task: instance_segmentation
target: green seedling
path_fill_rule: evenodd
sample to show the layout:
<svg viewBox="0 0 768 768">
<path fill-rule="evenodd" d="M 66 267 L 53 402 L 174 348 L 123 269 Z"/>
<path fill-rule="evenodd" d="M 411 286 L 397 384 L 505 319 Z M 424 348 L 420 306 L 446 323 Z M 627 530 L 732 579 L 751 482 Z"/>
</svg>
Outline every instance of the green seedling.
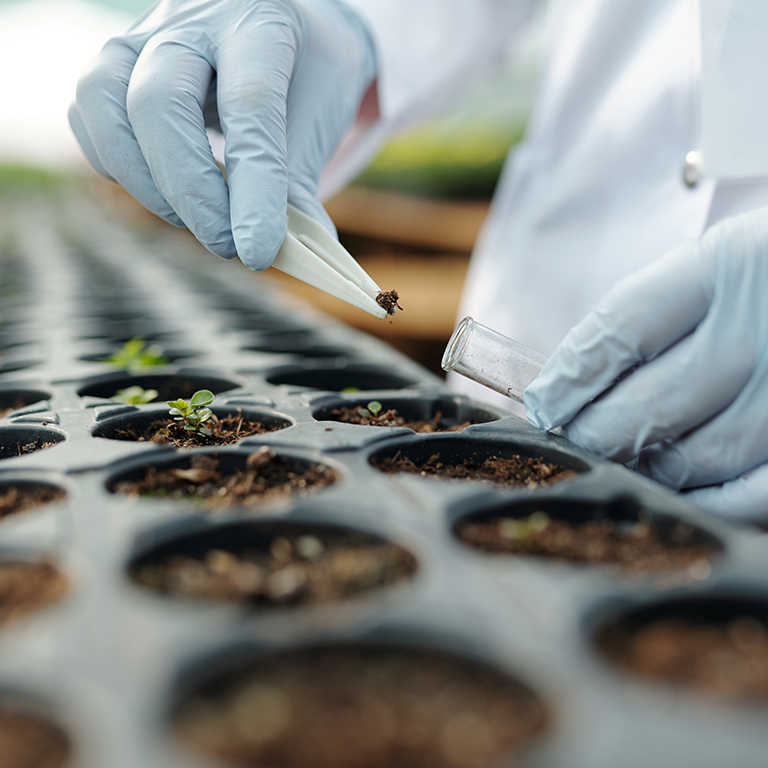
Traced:
<svg viewBox="0 0 768 768">
<path fill-rule="evenodd" d="M 182 399 L 166 402 L 170 407 L 170 412 L 175 421 L 182 422 L 185 429 L 200 435 L 209 436 L 213 433 L 204 424 L 210 420 L 213 414 L 210 408 L 206 407 L 213 402 L 214 396 L 212 392 L 206 389 L 195 392 L 189 401 Z"/>
<path fill-rule="evenodd" d="M 137 385 L 118 390 L 110 399 L 120 402 L 133 405 L 138 405 L 150 403 L 156 399 L 158 395 L 158 391 L 153 389 L 145 389 Z"/>
<path fill-rule="evenodd" d="M 121 347 L 117 349 L 103 361 L 114 365 L 128 371 L 132 371 L 140 368 L 167 365 L 169 361 L 162 347 L 157 344 L 147 345 L 143 339 L 137 337 L 128 341 Z"/>
<path fill-rule="evenodd" d="M 551 521 L 549 517 L 544 511 L 535 511 L 530 516 L 520 519 L 506 519 L 501 522 L 500 527 L 500 532 L 504 537 L 516 540 L 522 542 L 530 541 L 536 534 L 546 529 Z"/>
<path fill-rule="evenodd" d="M 356 387 L 347 387 L 340 390 L 341 395 L 342 394 L 352 394 L 359 393 L 360 389 Z"/>
<path fill-rule="evenodd" d="M 359 413 L 361 417 L 375 419 L 381 412 L 383 408 L 382 404 L 378 401 L 370 401 L 365 408 L 361 407 Z"/>
</svg>

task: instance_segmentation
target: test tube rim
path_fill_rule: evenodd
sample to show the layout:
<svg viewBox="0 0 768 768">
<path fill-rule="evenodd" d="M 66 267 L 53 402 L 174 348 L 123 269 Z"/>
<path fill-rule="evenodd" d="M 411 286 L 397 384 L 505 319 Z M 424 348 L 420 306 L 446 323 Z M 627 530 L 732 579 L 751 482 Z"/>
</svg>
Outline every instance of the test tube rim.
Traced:
<svg viewBox="0 0 768 768">
<path fill-rule="evenodd" d="M 461 358 L 466 348 L 473 331 L 475 322 L 471 316 L 466 316 L 461 321 L 452 334 L 445 349 L 441 364 L 443 370 L 452 372 Z"/>
</svg>

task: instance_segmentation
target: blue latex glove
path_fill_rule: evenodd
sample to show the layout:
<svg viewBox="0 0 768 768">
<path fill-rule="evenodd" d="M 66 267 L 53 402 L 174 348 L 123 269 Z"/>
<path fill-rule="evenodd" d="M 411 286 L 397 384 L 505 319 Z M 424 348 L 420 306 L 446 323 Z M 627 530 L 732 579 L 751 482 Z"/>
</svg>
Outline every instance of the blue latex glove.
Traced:
<svg viewBox="0 0 768 768">
<path fill-rule="evenodd" d="M 564 435 L 571 441 L 600 455 L 626 463 L 638 456 L 637 469 L 673 489 L 688 489 L 690 498 L 707 510 L 725 517 L 768 520 L 768 207 L 722 221 L 697 240 L 685 243 L 646 268 L 617 284 L 579 325 L 571 330 L 523 396 L 529 421 L 546 430 L 565 424 Z"/>
<path fill-rule="evenodd" d="M 370 36 L 357 16 L 341 2 L 327 0 L 161 0 L 142 15 L 125 35 L 109 41 L 78 83 L 76 101 L 70 109 L 70 124 L 87 158 L 99 172 L 115 180 L 147 208 L 173 224 L 187 226 L 206 248 L 226 260 L 238 256 L 252 270 L 269 267 L 286 236 L 286 200 L 335 231 L 317 196 L 320 173 L 356 117 L 360 102 L 375 75 L 375 52 Z M 204 110 L 209 124 L 218 121 L 225 138 L 226 181 L 216 166 L 205 130 Z"/>
</svg>

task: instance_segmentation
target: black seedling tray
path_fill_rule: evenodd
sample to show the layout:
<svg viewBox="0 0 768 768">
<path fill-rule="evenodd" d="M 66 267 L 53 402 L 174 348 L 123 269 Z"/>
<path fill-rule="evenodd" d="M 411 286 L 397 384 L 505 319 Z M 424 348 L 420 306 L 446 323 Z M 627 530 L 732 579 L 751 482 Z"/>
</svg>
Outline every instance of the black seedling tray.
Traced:
<svg viewBox="0 0 768 768">
<path fill-rule="evenodd" d="M 0 485 L 61 487 L 66 498 L 0 521 L 0 561 L 49 559 L 66 575 L 70 588 L 64 600 L 0 629 L 0 705 L 7 699 L 48 716 L 70 735 L 77 768 L 186 768 L 222 764 L 187 752 L 176 742 L 168 720 L 185 692 L 230 670 L 287 649 L 353 644 L 444 650 L 494 666 L 537 692 L 552 714 L 547 732 L 524 756 L 521 765 L 566 768 L 766 766 L 768 750 L 765 708 L 719 705 L 702 696 L 659 690 L 623 675 L 597 656 L 591 638 L 597 627 L 619 615 L 640 617 L 688 603 L 700 611 L 745 611 L 768 616 L 768 567 L 763 536 L 704 517 L 683 499 L 617 465 L 601 461 L 517 419 L 450 393 L 441 380 L 386 345 L 290 300 L 268 280 L 204 253 L 189 237 L 162 229 L 138 235 L 77 197 L 66 202 L 9 202 L 0 221 L 3 246 L 0 269 L 13 278 L 0 293 L 0 407 L 13 409 L 0 420 Z M 331 607 L 259 609 L 245 605 L 162 596 L 133 583 L 128 569 L 151 553 L 257 536 L 262 525 L 349 528 L 407 548 L 419 565 L 412 579 Z M 642 519 L 663 533 L 685 526 L 696 539 L 719 548 L 710 570 L 629 578 L 612 569 L 480 552 L 459 541 L 454 532 L 460 521 L 501 515 L 520 519 L 540 509 L 554 518 L 616 520 L 620 525 Z M 218 454 L 223 467 L 241 467 L 263 445 L 289 466 L 324 465 L 337 474 L 326 487 L 252 507 L 217 509 L 161 496 L 138 499 L 115 491 L 115 485 L 152 467 L 189 468 L 194 456 Z M 117 390 L 134 384 L 159 390 L 161 400 L 211 388 L 218 413 L 241 412 L 282 428 L 225 448 L 188 450 L 112 439 L 115 429 L 148 424 L 168 411 L 162 404 L 130 406 L 109 399 Z M 502 488 L 486 483 L 386 474 L 372 464 L 397 453 L 419 460 L 438 452 L 444 460 L 516 455 L 542 457 L 576 471 L 572 479 L 537 489 Z M 364 406 L 373 399 L 412 418 L 480 421 L 460 432 L 420 435 L 405 429 L 341 424 L 328 419 L 338 405 Z M 134 334 L 159 342 L 173 359 L 167 367 L 126 372 L 99 361 Z"/>
</svg>

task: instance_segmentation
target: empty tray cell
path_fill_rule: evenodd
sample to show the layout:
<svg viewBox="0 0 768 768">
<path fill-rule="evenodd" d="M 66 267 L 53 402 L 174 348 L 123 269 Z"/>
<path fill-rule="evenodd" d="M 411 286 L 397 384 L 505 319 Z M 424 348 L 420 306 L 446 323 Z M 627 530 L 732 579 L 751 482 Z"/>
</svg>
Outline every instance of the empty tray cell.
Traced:
<svg viewBox="0 0 768 768">
<path fill-rule="evenodd" d="M 628 610 L 601 622 L 593 635 L 595 646 L 605 659 L 627 674 L 668 689 L 685 689 L 697 695 L 706 695 L 725 702 L 768 705 L 768 600 L 748 595 L 711 593 L 684 598 L 671 599 Z"/>
<path fill-rule="evenodd" d="M 70 740 L 60 727 L 36 711 L 37 707 L 26 702 L 19 702 L 12 694 L 0 699 L 0 765 L 4 768 L 62 768 L 69 763 L 71 748 Z"/>
<path fill-rule="evenodd" d="M 0 391 L 0 417 L 3 417 L 21 408 L 49 399 L 51 395 L 48 391 L 34 389 L 4 389 Z"/>
<path fill-rule="evenodd" d="M 294 319 L 285 315 L 247 311 L 241 311 L 222 319 L 222 325 L 228 329 L 255 331 L 273 333 L 294 332 L 302 330 L 302 326 Z"/>
<path fill-rule="evenodd" d="M 292 354 L 308 358 L 322 358 L 347 356 L 349 352 L 343 347 L 324 342 L 314 333 L 307 331 L 298 331 L 275 334 L 263 334 L 256 339 L 243 345 L 242 350 L 278 354 Z"/>
<path fill-rule="evenodd" d="M 30 480 L 5 480 L 0 483 L 0 519 L 30 511 L 61 500 L 66 496 L 65 490 L 54 484 Z"/>
<path fill-rule="evenodd" d="M 63 598 L 67 592 L 68 585 L 65 576 L 50 562 L 43 560 L 33 562 L 4 560 L 0 562 L 0 627 L 4 627 L 41 610 Z"/>
<path fill-rule="evenodd" d="M 41 427 L 24 427 L 15 426 L 0 428 L 0 459 L 6 459 L 21 456 L 52 447 L 65 439 L 64 435 L 57 431 Z"/>
<path fill-rule="evenodd" d="M 533 556 L 582 564 L 619 566 L 625 572 L 638 574 L 658 571 L 689 570 L 693 578 L 706 577 L 711 571 L 711 563 L 723 550 L 722 542 L 706 531 L 674 516 L 645 510 L 632 498 L 620 498 L 607 502 L 561 499 L 526 500 L 486 506 L 462 517 L 454 526 L 454 533 L 463 543 L 486 552 L 510 555 Z"/>
<path fill-rule="evenodd" d="M 43 362 L 42 358 L 15 357 L 12 360 L 5 357 L 0 357 L 0 373 L 8 373 L 27 369 L 39 365 Z"/>
<path fill-rule="evenodd" d="M 277 414 L 253 410 L 244 410 L 230 407 L 212 408 L 213 416 L 205 425 L 212 432 L 211 436 L 202 435 L 186 430 L 183 425 L 170 416 L 167 407 L 163 410 L 155 410 L 115 417 L 100 423 L 94 431 L 95 436 L 110 439 L 130 441 L 149 442 L 162 445 L 172 444 L 178 447 L 194 447 L 233 444 L 248 436 L 262 434 L 286 428 L 292 425 L 292 421 Z"/>
<path fill-rule="evenodd" d="M 179 740 L 192 751 L 240 766 L 279 766 L 287 768 L 479 768 L 505 759 L 504 765 L 543 735 L 551 718 L 543 701 L 530 689 L 499 670 L 470 659 L 434 649 L 350 644 L 314 646 L 233 662 L 199 680 L 180 700 L 173 713 L 173 726 Z"/>
<path fill-rule="evenodd" d="M 305 494 L 335 482 L 338 478 L 337 472 L 325 464 L 276 453 L 267 447 L 262 447 L 250 453 L 240 452 L 198 453 L 145 464 L 111 478 L 107 484 L 110 491 L 149 498 L 170 499 L 190 502 L 204 509 L 220 509 L 232 507 L 253 507 L 263 503 Z"/>
<path fill-rule="evenodd" d="M 343 527 L 293 522 L 248 522 L 232 524 L 184 535 L 154 547 L 134 560 L 130 568 L 132 579 L 145 588 L 173 596 L 246 603 L 257 608 L 308 605 L 326 605 L 344 601 L 364 593 L 375 593 L 390 585 L 407 580 L 416 570 L 416 559 L 405 549 L 380 537 Z"/>
<path fill-rule="evenodd" d="M 324 366 L 320 364 L 303 366 L 298 365 L 281 367 L 267 373 L 267 381 L 273 384 L 297 386 L 329 391 L 358 390 L 374 390 L 401 389 L 417 384 L 414 380 L 393 372 L 389 367 L 353 363 L 346 365 Z"/>
<path fill-rule="evenodd" d="M 500 418 L 498 414 L 476 404 L 451 398 L 426 397 L 402 398 L 390 397 L 372 402 L 370 398 L 339 399 L 315 409 L 313 413 L 314 418 L 320 421 L 333 421 L 370 426 L 407 427 L 419 433 L 429 433 L 447 431 L 459 431 L 467 426 L 494 421 Z"/>
<path fill-rule="evenodd" d="M 585 462 L 553 449 L 544 451 L 521 444 L 499 442 L 455 436 L 446 436 L 391 444 L 371 454 L 369 461 L 375 467 L 388 474 L 406 473 L 428 478 L 444 478 L 471 481 L 484 480 L 503 486 L 533 488 L 571 479 L 590 468 Z"/>
<path fill-rule="evenodd" d="M 156 401 L 167 401 L 181 398 L 188 399 L 198 390 L 207 389 L 217 394 L 242 386 L 236 381 L 211 375 L 173 374 L 148 373 L 133 375 L 113 375 L 92 380 L 78 391 L 78 395 L 106 398 L 111 398 L 120 390 L 136 386 L 146 390 L 157 390 Z"/>
</svg>

